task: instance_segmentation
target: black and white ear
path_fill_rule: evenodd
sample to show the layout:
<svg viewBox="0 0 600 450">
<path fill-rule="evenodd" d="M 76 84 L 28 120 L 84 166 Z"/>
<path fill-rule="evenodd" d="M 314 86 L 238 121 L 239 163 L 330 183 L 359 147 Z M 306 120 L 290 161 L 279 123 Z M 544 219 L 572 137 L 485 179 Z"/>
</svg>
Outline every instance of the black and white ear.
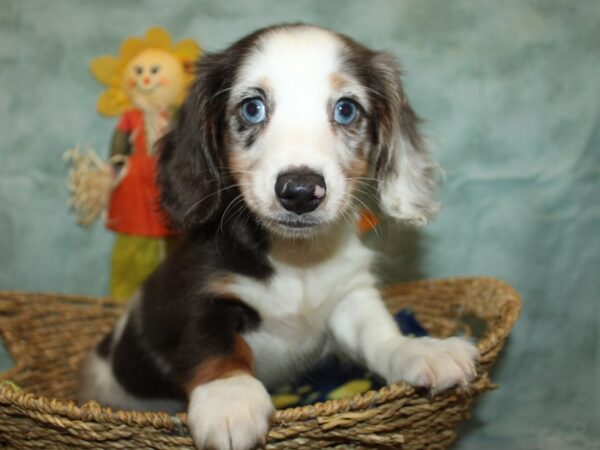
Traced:
<svg viewBox="0 0 600 450">
<path fill-rule="evenodd" d="M 177 228 L 184 229 L 193 228 L 210 220 L 222 208 L 226 178 L 221 171 L 224 164 L 222 152 L 223 127 L 228 95 L 217 95 L 222 92 L 228 79 L 226 73 L 228 69 L 223 54 L 213 54 L 204 56 L 198 66 L 197 78 L 180 110 L 179 115 L 172 129 L 163 139 L 161 143 L 158 171 L 158 181 L 161 191 L 161 205 L 169 215 L 172 222 Z"/>
<path fill-rule="evenodd" d="M 375 175 L 378 181 L 378 188 L 382 210 L 391 217 L 419 226 L 425 225 L 439 210 L 439 205 L 435 199 L 438 189 L 439 167 L 431 158 L 418 129 L 419 119 L 411 107 L 404 93 L 401 82 L 399 65 L 393 56 L 385 53 L 376 53 L 372 59 L 373 89 L 380 94 L 373 97 L 377 136 L 377 150 L 375 162 Z"/>
</svg>

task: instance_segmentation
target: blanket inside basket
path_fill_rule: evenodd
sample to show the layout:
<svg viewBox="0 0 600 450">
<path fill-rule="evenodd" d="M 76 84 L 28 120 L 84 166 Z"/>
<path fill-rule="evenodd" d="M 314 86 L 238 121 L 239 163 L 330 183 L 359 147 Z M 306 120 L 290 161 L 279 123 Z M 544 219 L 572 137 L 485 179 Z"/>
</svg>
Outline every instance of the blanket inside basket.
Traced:
<svg viewBox="0 0 600 450">
<path fill-rule="evenodd" d="M 276 408 L 285 408 L 297 406 L 303 406 L 332 399 L 337 399 L 347 397 L 373 389 L 377 389 L 385 385 L 385 381 L 361 366 L 348 361 L 342 361 L 339 357 L 331 356 L 319 364 L 296 382 L 280 386 L 271 391 L 272 400 Z M 420 337 L 428 335 L 427 331 L 420 325 L 411 309 L 402 309 L 396 313 L 394 317 L 400 329 L 404 335 Z"/>
</svg>

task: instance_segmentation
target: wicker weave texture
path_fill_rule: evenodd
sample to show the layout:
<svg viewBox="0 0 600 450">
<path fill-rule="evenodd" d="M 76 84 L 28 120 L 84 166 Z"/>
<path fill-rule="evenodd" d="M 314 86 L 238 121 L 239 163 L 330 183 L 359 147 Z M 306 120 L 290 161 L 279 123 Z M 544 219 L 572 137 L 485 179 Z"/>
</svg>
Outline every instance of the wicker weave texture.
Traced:
<svg viewBox="0 0 600 450">
<path fill-rule="evenodd" d="M 0 446 L 28 449 L 89 448 L 132 449 L 194 449 L 186 424 L 186 414 L 171 416 L 167 414 L 109 410 L 91 402 L 79 408 L 73 401 L 76 391 L 78 367 L 82 356 L 111 328 L 122 311 L 122 306 L 105 299 L 46 294 L 0 292 L 0 332 L 16 364 L 14 368 L 0 375 L 0 381 L 9 380 L 20 386 L 20 390 L 7 382 L 0 385 Z M 420 321 L 434 336 L 445 337 L 460 333 L 469 334 L 478 327 L 484 330 L 476 343 L 482 355 L 477 377 L 469 387 L 452 389 L 432 397 L 426 391 L 399 384 L 345 399 L 276 411 L 265 449 L 399 448 L 404 449 L 444 449 L 455 439 L 457 422 L 466 417 L 477 395 L 493 387 L 488 372 L 518 317 L 521 303 L 518 295 L 509 285 L 491 278 L 457 278 L 400 284 L 383 290 L 383 296 L 390 310 L 395 311 L 404 307 L 412 308 Z"/>
</svg>

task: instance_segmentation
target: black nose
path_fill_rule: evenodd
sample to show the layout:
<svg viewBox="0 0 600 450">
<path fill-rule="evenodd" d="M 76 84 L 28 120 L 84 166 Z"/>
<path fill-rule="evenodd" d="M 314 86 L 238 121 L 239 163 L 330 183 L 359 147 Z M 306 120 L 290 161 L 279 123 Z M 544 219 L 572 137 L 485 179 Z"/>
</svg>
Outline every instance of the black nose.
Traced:
<svg viewBox="0 0 600 450">
<path fill-rule="evenodd" d="M 324 178 L 320 174 L 307 170 L 300 169 L 286 172 L 279 175 L 275 184 L 275 192 L 280 203 L 287 210 L 294 212 L 299 215 L 316 209 L 325 197 L 326 191 L 326 186 Z"/>
</svg>

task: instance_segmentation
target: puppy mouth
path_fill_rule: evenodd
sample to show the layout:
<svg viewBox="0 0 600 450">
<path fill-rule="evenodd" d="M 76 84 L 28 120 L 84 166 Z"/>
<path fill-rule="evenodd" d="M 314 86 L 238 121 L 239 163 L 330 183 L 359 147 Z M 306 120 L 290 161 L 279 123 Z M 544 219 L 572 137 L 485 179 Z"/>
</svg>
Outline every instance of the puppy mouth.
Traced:
<svg viewBox="0 0 600 450">
<path fill-rule="evenodd" d="M 297 216 L 287 216 L 283 217 L 272 218 L 267 223 L 267 227 L 271 229 L 271 231 L 282 236 L 302 238 L 310 236 L 320 232 L 326 224 L 326 222 L 313 217 Z"/>
<path fill-rule="evenodd" d="M 317 227 L 322 223 L 314 221 L 308 221 L 299 219 L 297 220 L 277 220 L 275 221 L 277 225 L 285 228 L 298 229 L 305 229 Z"/>
</svg>

